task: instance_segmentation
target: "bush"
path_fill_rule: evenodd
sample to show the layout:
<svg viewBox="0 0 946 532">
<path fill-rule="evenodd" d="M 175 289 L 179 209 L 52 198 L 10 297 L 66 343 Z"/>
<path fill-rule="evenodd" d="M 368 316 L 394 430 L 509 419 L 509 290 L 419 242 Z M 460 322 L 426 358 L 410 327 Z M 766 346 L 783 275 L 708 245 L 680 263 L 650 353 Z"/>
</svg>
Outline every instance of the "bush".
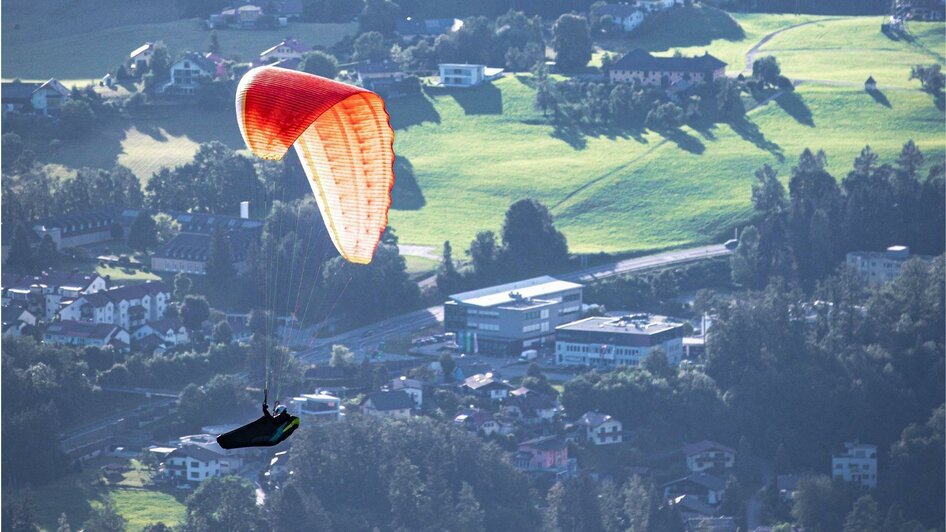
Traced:
<svg viewBox="0 0 946 532">
<path fill-rule="evenodd" d="M 60 129 L 64 136 L 71 138 L 78 138 L 88 133 L 94 127 L 96 117 L 90 105 L 86 101 L 72 99 L 66 102 L 61 106 L 60 113 Z"/>
</svg>

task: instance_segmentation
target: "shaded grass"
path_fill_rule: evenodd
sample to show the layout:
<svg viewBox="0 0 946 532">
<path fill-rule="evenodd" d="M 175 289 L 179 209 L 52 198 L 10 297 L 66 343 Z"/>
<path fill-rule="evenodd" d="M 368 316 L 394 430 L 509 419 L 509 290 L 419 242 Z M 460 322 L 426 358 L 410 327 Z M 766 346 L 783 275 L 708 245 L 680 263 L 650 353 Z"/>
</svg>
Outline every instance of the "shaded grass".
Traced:
<svg viewBox="0 0 946 532">
<path fill-rule="evenodd" d="M 121 284 L 132 284 L 161 280 L 161 277 L 155 274 L 146 272 L 140 270 L 114 266 L 96 266 L 95 271 L 100 275 L 104 276 L 109 275 L 112 281 Z"/>
<path fill-rule="evenodd" d="M 209 43 L 209 31 L 197 18 L 166 22 L 130 24 L 63 36 L 56 31 L 54 25 L 46 25 L 47 30 L 42 32 L 6 31 L 6 20 L 2 38 L 2 71 L 5 78 L 49 78 L 78 79 L 99 78 L 115 68 L 127 58 L 129 53 L 144 42 L 163 40 L 174 58 L 184 51 L 205 51 Z M 345 36 L 354 33 L 355 24 L 321 24 L 292 22 L 288 27 L 271 30 L 217 30 L 223 55 L 242 61 L 251 61 L 262 51 L 291 34 L 307 46 L 331 46 Z"/>
</svg>

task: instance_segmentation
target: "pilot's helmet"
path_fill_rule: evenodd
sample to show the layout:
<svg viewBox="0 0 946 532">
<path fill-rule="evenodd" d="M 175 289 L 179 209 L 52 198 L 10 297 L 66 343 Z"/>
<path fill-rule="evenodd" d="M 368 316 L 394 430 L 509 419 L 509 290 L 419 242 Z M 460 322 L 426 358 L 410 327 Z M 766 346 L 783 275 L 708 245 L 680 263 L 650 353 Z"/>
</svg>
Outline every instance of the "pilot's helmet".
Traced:
<svg viewBox="0 0 946 532">
<path fill-rule="evenodd" d="M 274 415 L 278 416 L 279 415 L 285 412 L 286 412 L 286 406 L 284 405 L 279 405 L 275 408 L 274 413 Z"/>
</svg>

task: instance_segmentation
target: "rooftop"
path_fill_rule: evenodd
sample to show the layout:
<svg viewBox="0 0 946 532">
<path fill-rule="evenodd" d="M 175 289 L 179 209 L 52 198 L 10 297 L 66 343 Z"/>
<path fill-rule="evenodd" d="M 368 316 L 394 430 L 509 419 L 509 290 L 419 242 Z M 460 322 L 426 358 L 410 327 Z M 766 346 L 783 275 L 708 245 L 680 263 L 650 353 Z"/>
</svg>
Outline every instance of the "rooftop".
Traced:
<svg viewBox="0 0 946 532">
<path fill-rule="evenodd" d="M 719 450 L 730 453 L 735 454 L 736 451 L 732 448 L 710 440 L 704 440 L 699 442 L 685 445 L 684 448 L 684 453 L 688 456 L 712 450 Z"/>
<path fill-rule="evenodd" d="M 628 316 L 614 317 L 591 317 L 558 326 L 555 330 L 582 331 L 642 335 L 651 335 L 674 329 L 683 326 L 679 323 L 673 322 L 664 316 L 645 314 L 637 314 Z"/>
<path fill-rule="evenodd" d="M 599 412 L 587 412 L 580 418 L 577 423 L 583 425 L 590 427 L 597 427 L 613 418 L 609 415 L 603 414 Z"/>
<path fill-rule="evenodd" d="M 568 290 L 582 288 L 581 284 L 565 281 L 548 276 L 542 276 L 526 280 L 489 287 L 451 295 L 450 299 L 455 302 L 480 307 L 492 307 L 515 302 L 524 299 L 539 298 Z"/>
<path fill-rule="evenodd" d="M 499 386 L 506 387 L 507 385 L 496 379 L 492 373 L 486 373 L 484 374 L 477 374 L 467 378 L 464 381 L 464 386 L 473 390 L 477 390 L 489 386 Z"/>
<path fill-rule="evenodd" d="M 412 409 L 415 404 L 410 395 L 403 391 L 382 391 L 369 394 L 365 400 L 364 404 L 370 401 L 374 410 L 386 411 Z"/>
<path fill-rule="evenodd" d="M 627 53 L 620 59 L 611 65 L 611 70 L 638 71 L 679 72 L 700 72 L 713 71 L 725 67 L 726 63 L 706 52 L 702 56 L 688 57 L 657 57 L 642 49 L 637 48 Z"/>
<path fill-rule="evenodd" d="M 562 437 L 554 435 L 549 435 L 525 441 L 519 444 L 519 449 L 526 447 L 544 451 L 560 449 L 567 446 L 567 442 Z"/>
<path fill-rule="evenodd" d="M 89 338 L 103 340 L 119 328 L 115 325 L 102 323 L 98 324 L 68 320 L 51 323 L 46 330 L 46 335 L 66 336 L 76 338 Z"/>
</svg>

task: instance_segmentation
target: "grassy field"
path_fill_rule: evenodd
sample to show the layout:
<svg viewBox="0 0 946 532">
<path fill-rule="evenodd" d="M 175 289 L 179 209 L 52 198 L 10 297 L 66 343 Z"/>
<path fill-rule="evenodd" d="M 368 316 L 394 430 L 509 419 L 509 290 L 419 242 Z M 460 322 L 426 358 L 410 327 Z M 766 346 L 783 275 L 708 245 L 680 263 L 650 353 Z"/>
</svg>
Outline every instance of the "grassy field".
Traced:
<svg viewBox="0 0 946 532">
<path fill-rule="evenodd" d="M 66 80 L 81 80 L 100 77 L 115 68 L 128 57 L 128 53 L 147 41 L 164 41 L 173 57 L 184 51 L 205 51 L 209 42 L 209 32 L 198 19 L 175 20 L 166 22 L 133 24 L 111 27 L 92 32 L 62 35 L 53 30 L 39 34 L 21 29 L 13 31 L 7 29 L 7 22 L 4 16 L 2 71 L 3 78 L 44 79 L 55 77 Z M 293 22 L 287 27 L 274 30 L 218 30 L 222 52 L 228 57 L 244 61 L 251 61 L 262 51 L 290 35 L 310 46 L 330 46 L 355 30 L 354 24 L 322 24 Z"/>
<path fill-rule="evenodd" d="M 43 530 L 56 530 L 59 517 L 65 513 L 72 528 L 77 530 L 94 508 L 100 506 L 107 497 L 117 512 L 128 521 L 128 531 L 139 531 L 146 525 L 160 521 L 173 527 L 183 521 L 185 510 L 183 503 L 183 494 L 158 491 L 144 486 L 148 474 L 136 460 L 129 461 L 129 470 L 125 472 L 122 480 L 114 484 L 110 484 L 100 477 L 99 468 L 106 463 L 121 459 L 97 459 L 86 464 L 82 472 L 69 475 L 31 492 L 31 497 L 35 507 L 38 522 Z"/>
</svg>

